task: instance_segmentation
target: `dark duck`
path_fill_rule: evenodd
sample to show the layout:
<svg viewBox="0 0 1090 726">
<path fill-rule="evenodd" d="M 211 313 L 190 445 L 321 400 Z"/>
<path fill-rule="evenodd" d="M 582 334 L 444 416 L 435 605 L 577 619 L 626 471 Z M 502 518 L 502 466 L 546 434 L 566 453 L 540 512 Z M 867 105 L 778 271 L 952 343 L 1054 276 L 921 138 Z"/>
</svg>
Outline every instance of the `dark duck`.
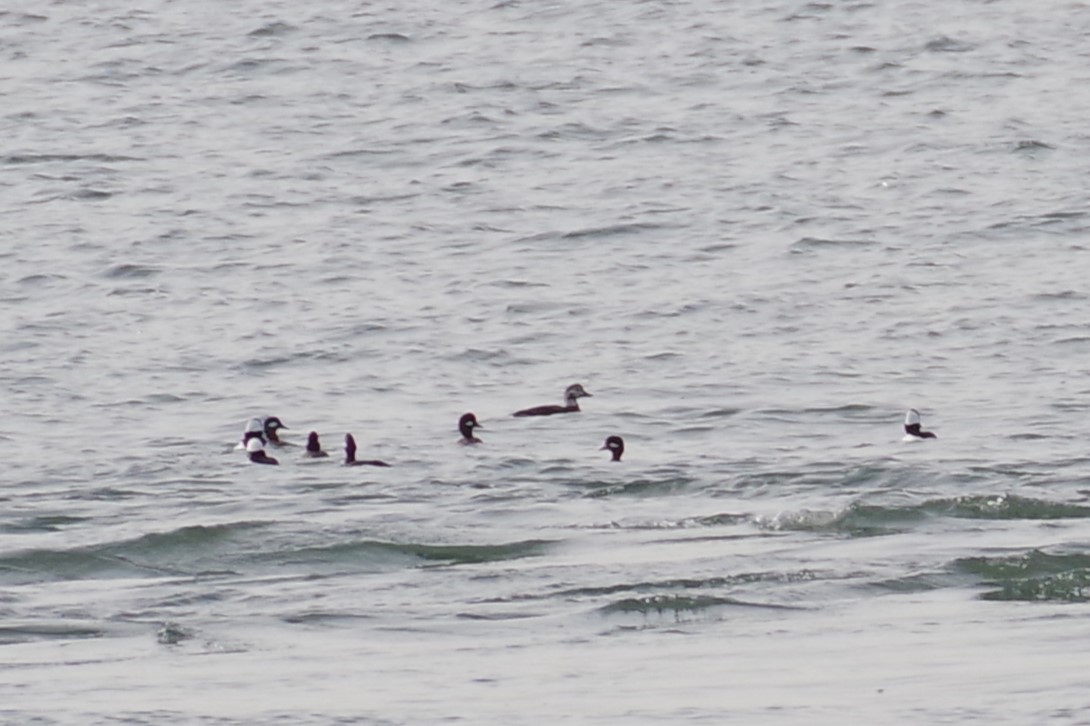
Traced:
<svg viewBox="0 0 1090 726">
<path fill-rule="evenodd" d="M 624 451 L 624 441 L 620 436 L 612 435 L 607 437 L 604 444 L 599 450 L 609 450 L 612 455 L 611 461 L 616 462 L 620 462 Z"/>
<path fill-rule="evenodd" d="M 932 432 L 922 430 L 921 419 L 919 412 L 913 408 L 906 413 L 904 424 L 905 436 L 902 441 L 917 441 L 925 439 L 935 439 L 938 437 Z"/>
<path fill-rule="evenodd" d="M 317 458 L 328 457 L 328 453 L 322 450 L 317 432 L 311 431 L 308 436 L 305 455 L 310 458 Z"/>
<path fill-rule="evenodd" d="M 354 437 L 350 434 L 345 434 L 345 466 L 370 466 L 389 467 L 390 464 L 377 460 L 356 460 L 357 446 Z"/>
<path fill-rule="evenodd" d="M 263 422 L 263 433 L 269 444 L 275 446 L 290 445 L 279 438 L 278 433 L 279 429 L 289 429 L 277 416 L 271 416 L 265 418 Z"/>
<path fill-rule="evenodd" d="M 585 391 L 581 384 L 577 383 L 569 386 L 564 392 L 564 405 L 543 405 L 517 411 L 513 415 L 517 417 L 534 416 L 542 416 L 565 413 L 579 412 L 578 398 L 593 396 L 589 392 Z"/>
<path fill-rule="evenodd" d="M 263 442 L 258 438 L 251 438 L 247 443 L 246 448 L 249 459 L 252 463 L 260 464 L 279 465 L 278 460 L 270 456 L 265 452 Z"/>
<path fill-rule="evenodd" d="M 459 443 L 464 445 L 482 444 L 482 440 L 478 438 L 474 435 L 474 429 L 482 426 L 477 420 L 473 413 L 466 413 L 460 417 L 458 424 L 459 431 L 462 436 Z"/>
</svg>

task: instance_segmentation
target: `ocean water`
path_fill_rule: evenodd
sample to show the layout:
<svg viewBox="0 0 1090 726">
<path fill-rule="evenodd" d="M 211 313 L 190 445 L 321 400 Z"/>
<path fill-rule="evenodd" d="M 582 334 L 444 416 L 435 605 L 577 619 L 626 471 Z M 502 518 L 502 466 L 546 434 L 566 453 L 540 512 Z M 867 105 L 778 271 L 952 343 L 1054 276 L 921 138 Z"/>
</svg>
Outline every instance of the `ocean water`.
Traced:
<svg viewBox="0 0 1090 726">
<path fill-rule="evenodd" d="M 1090 465 L 1085 434 L 1090 403 L 1086 92 L 1088 4 L 989 0 L 818 3 L 710 0 L 622 2 L 202 3 L 101 1 L 0 10 L 0 445 L 0 722 L 18 724 L 473 723 L 1087 723 L 1090 616 Z M 271 413 L 289 425 L 279 467 L 252 466 L 234 447 L 248 418 Z M 523 420 L 513 410 L 559 400 L 574 381 L 591 391 L 580 414 Z M 338 466 L 344 432 L 388 470 Z M 466 410 L 481 418 L 483 446 L 459 447 L 456 420 Z M 901 422 L 914 406 L 937 440 L 902 444 Z M 299 445 L 313 429 L 334 456 L 310 462 Z M 626 438 L 625 461 L 613 464 L 599 447 L 611 433 Z"/>
</svg>

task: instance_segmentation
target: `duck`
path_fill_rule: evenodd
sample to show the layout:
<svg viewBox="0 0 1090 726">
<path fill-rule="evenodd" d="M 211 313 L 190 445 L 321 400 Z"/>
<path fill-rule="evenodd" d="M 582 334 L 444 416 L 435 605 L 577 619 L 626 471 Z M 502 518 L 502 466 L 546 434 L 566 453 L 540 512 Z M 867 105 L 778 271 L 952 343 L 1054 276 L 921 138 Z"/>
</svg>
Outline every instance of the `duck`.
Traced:
<svg viewBox="0 0 1090 726">
<path fill-rule="evenodd" d="M 250 462 L 258 464 L 278 465 L 279 461 L 275 458 L 270 456 L 265 452 L 263 442 L 258 438 L 251 438 L 247 443 L 246 448 Z"/>
<path fill-rule="evenodd" d="M 377 460 L 356 460 L 355 455 L 356 455 L 357 447 L 355 440 L 352 434 L 349 433 L 345 435 L 345 466 L 359 466 L 364 465 L 384 467 L 392 466 L 385 462 Z"/>
<path fill-rule="evenodd" d="M 611 461 L 616 462 L 620 462 L 624 451 L 624 442 L 621 436 L 614 435 L 607 437 L 604 444 L 599 450 L 608 450 L 612 453 L 612 457 Z"/>
<path fill-rule="evenodd" d="M 306 447 L 306 456 L 310 458 L 316 458 L 329 457 L 328 453 L 322 450 L 317 432 L 311 431 L 308 435 L 308 439 Z"/>
<path fill-rule="evenodd" d="M 477 420 L 474 414 L 470 412 L 462 415 L 459 420 L 458 427 L 462 437 L 458 442 L 463 445 L 471 445 L 483 443 L 481 439 L 477 438 L 474 434 L 474 429 L 478 427 L 483 427 Z"/>
<path fill-rule="evenodd" d="M 263 447 L 267 443 L 264 433 L 264 426 L 263 419 L 259 418 L 251 418 L 245 426 L 243 436 L 240 442 L 235 448 L 238 450 L 247 450 L 247 445 L 251 439 L 259 439 Z"/>
<path fill-rule="evenodd" d="M 577 398 L 593 396 L 585 390 L 581 384 L 577 383 L 568 386 L 564 393 L 564 405 L 543 405 L 521 410 L 514 413 L 514 417 L 541 416 L 565 413 L 580 412 Z"/>
<path fill-rule="evenodd" d="M 906 434 L 902 441 L 919 441 L 925 439 L 938 439 L 935 433 L 921 429 L 921 418 L 918 410 L 911 408 L 906 414 L 904 422 L 904 429 Z"/>
<path fill-rule="evenodd" d="M 267 440 L 268 444 L 275 446 L 292 445 L 280 439 L 277 432 L 281 429 L 289 429 L 277 416 L 269 416 L 264 419 L 262 424 L 264 436 Z"/>
</svg>

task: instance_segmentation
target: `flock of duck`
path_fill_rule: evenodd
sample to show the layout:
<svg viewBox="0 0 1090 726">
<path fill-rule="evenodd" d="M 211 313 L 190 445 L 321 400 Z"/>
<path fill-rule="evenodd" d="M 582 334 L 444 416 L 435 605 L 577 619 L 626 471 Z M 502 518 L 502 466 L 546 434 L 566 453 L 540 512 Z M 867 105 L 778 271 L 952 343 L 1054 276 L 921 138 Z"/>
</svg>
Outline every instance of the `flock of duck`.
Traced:
<svg viewBox="0 0 1090 726">
<path fill-rule="evenodd" d="M 291 445 L 280 438 L 279 431 L 288 428 L 278 416 L 269 416 L 262 418 L 253 418 L 247 423 L 239 447 L 247 452 L 250 461 L 259 464 L 277 465 L 280 461 L 266 452 L 266 447 L 281 447 Z M 568 386 L 565 391 L 563 405 L 543 405 L 517 411 L 513 415 L 517 417 L 532 416 L 542 416 L 580 411 L 578 398 L 593 396 L 579 383 Z M 475 445 L 483 442 L 476 436 L 475 429 L 483 427 L 472 412 L 468 412 L 459 417 L 458 426 L 461 437 L 458 443 L 462 445 Z M 346 433 L 344 439 L 344 466 L 366 465 L 383 467 L 391 465 L 379 460 L 360 460 L 356 458 L 357 445 L 352 433 Z M 322 449 L 318 433 L 312 430 L 308 435 L 305 456 L 311 458 L 324 458 L 330 455 Z M 620 461 L 624 450 L 624 443 L 620 436 L 609 436 L 601 449 L 611 451 L 613 461 Z"/>
<path fill-rule="evenodd" d="M 250 461 L 257 464 L 278 465 L 279 461 L 266 452 L 266 446 L 280 447 L 291 445 L 281 439 L 278 432 L 288 428 L 276 415 L 262 418 L 253 418 L 247 423 L 239 447 L 247 452 Z M 551 404 L 533 407 L 514 412 L 514 417 L 541 416 L 579 412 L 578 398 L 593 396 L 577 383 L 568 386 L 564 393 L 564 403 L 560 405 Z M 910 409 L 905 416 L 904 424 L 905 436 L 903 441 L 917 441 L 937 438 L 933 432 L 923 430 L 920 414 L 916 409 Z M 458 443 L 462 445 L 475 445 L 483 442 L 476 436 L 475 429 L 483 427 L 471 411 L 460 416 L 458 427 L 461 437 Z M 356 458 L 357 445 L 352 433 L 346 433 L 344 439 L 344 466 L 368 466 L 389 467 L 388 463 L 378 460 L 360 460 Z M 609 435 L 600 449 L 610 451 L 613 463 L 621 461 L 625 448 L 622 436 Z M 318 432 L 310 431 L 304 455 L 309 458 L 324 458 L 330 455 L 321 448 Z"/>
</svg>

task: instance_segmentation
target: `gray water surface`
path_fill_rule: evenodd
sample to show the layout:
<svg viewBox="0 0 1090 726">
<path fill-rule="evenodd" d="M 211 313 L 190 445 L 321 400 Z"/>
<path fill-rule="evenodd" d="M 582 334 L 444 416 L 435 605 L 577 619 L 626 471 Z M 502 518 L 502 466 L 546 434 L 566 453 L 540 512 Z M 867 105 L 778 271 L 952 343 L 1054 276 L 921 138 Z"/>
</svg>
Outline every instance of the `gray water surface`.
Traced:
<svg viewBox="0 0 1090 726">
<path fill-rule="evenodd" d="M 146 3 L 58 3 L 0 12 L 0 444 L 0 720 L 12 723 L 927 723 L 1085 723 L 1090 585 L 1088 241 L 1088 4 L 1009 1 L 832 3 L 690 1 L 613 3 Z M 252 466 L 234 447 L 248 418 L 271 413 L 289 425 L 279 467 Z M 510 412 L 559 399 L 574 381 L 592 391 L 580 414 L 523 420 Z M 344 432 L 391 469 L 339 467 Z M 906 408 L 918 407 L 937 441 L 900 443 Z M 455 422 L 467 410 L 481 418 L 483 446 L 459 447 Z M 314 429 L 334 456 L 309 462 L 299 446 Z M 619 465 L 598 449 L 608 434 L 624 435 L 628 453 Z"/>
</svg>

